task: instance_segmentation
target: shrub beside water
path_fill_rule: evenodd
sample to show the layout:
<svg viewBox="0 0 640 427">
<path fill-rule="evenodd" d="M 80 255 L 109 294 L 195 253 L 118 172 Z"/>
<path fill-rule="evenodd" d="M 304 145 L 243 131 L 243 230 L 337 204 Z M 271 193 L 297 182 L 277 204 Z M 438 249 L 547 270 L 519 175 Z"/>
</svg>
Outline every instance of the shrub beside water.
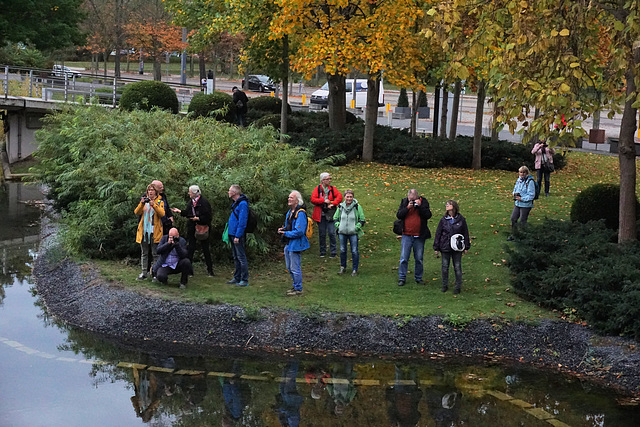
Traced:
<svg viewBox="0 0 640 427">
<path fill-rule="evenodd" d="M 514 276 L 513 285 L 517 294 L 542 306 L 556 310 L 575 309 L 578 316 L 600 331 L 606 334 L 624 334 L 640 339 L 640 243 L 620 245 L 616 243 L 616 232 L 606 227 L 603 221 L 592 221 L 587 223 L 547 220 L 540 226 L 533 225 L 516 233 L 517 238 L 515 247 L 508 249 L 508 266 Z"/>
<path fill-rule="evenodd" d="M 154 107 L 158 107 L 162 109 L 170 111 L 176 115 L 179 111 L 179 103 L 175 92 L 171 87 L 164 83 L 157 81 L 140 81 L 142 82 L 130 83 L 125 86 L 119 104 L 124 110 L 129 111 L 136 109 L 144 111 L 149 111 Z"/>
<path fill-rule="evenodd" d="M 197 184 L 213 207 L 212 251 L 219 256 L 228 256 L 228 250 L 221 242 L 220 235 L 229 216 L 230 206 L 227 192 L 230 184 L 239 183 L 249 198 L 259 220 L 257 232 L 249 236 L 248 243 L 251 251 L 264 253 L 279 247 L 279 238 L 273 231 L 281 224 L 290 188 L 301 188 L 308 177 L 317 175 L 317 168 L 306 152 L 278 142 L 275 133 L 271 128 L 238 130 L 234 127 L 221 124 L 212 119 L 186 120 L 162 110 L 147 112 L 137 111 L 109 110 L 99 106 L 72 108 L 47 117 L 45 127 L 37 133 L 39 148 L 35 155 L 41 162 L 34 168 L 38 180 L 49 187 L 49 196 L 63 217 L 65 242 L 73 251 L 95 258 L 121 259 L 127 256 L 139 257 L 139 247 L 135 242 L 138 219 L 133 212 L 148 184 L 155 179 L 162 179 L 171 206 L 184 209 L 188 185 Z M 186 232 L 186 222 L 178 215 L 175 222 L 182 234 Z"/>
</svg>

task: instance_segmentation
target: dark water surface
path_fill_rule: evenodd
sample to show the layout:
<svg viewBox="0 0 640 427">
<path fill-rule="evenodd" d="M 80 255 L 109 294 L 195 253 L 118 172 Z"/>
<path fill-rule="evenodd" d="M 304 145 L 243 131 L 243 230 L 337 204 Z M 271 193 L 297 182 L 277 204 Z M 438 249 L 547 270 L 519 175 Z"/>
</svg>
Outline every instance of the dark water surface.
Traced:
<svg viewBox="0 0 640 427">
<path fill-rule="evenodd" d="M 160 426 L 537 426 L 640 426 L 640 407 L 627 405 L 610 390 L 602 390 L 586 382 L 521 366 L 470 365 L 445 359 L 406 362 L 364 359 L 311 359 L 266 355 L 241 358 L 186 358 L 168 354 L 148 354 L 120 348 L 99 338 L 53 321 L 47 314 L 32 288 L 31 266 L 37 254 L 40 210 L 37 204 L 24 202 L 42 199 L 38 188 L 9 184 L 0 189 L 0 339 L 0 426 L 132 426 L 146 424 Z"/>
</svg>

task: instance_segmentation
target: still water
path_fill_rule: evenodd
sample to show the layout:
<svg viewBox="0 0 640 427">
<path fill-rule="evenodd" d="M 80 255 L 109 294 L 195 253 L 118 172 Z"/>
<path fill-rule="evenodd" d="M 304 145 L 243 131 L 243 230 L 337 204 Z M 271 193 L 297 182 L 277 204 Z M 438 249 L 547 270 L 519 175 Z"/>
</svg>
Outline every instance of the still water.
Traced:
<svg viewBox="0 0 640 427">
<path fill-rule="evenodd" d="M 42 198 L 38 188 L 8 183 L 0 189 L 0 269 L 0 426 L 133 426 L 145 424 L 156 426 L 490 426 L 636 426 L 640 424 L 640 407 L 627 405 L 613 393 L 581 381 L 520 366 L 473 365 L 445 360 L 408 361 L 280 357 L 266 354 L 262 357 L 232 358 L 186 358 L 168 354 L 146 354 L 130 349 L 123 349 L 92 335 L 53 321 L 35 294 L 30 274 L 38 248 L 40 210 L 36 202 Z"/>
</svg>

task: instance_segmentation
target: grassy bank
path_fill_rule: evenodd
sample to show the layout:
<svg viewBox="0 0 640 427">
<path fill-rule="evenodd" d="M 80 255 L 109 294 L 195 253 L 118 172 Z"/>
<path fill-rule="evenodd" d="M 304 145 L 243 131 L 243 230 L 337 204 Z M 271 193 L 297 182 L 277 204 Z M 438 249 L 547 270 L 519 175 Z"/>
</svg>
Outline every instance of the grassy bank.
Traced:
<svg viewBox="0 0 640 427">
<path fill-rule="evenodd" d="M 202 262 L 196 262 L 196 275 L 190 281 L 187 291 L 177 290 L 178 276 L 172 276 L 168 287 L 134 280 L 139 273 L 138 264 L 100 262 L 99 266 L 107 278 L 138 291 L 164 297 L 204 303 L 227 303 L 250 307 L 272 306 L 297 309 L 309 313 L 324 311 L 351 312 L 362 314 L 378 313 L 390 316 L 442 315 L 454 322 L 463 323 L 473 318 L 503 317 L 510 320 L 533 321 L 559 315 L 540 308 L 519 298 L 510 290 L 509 273 L 505 263 L 506 238 L 509 232 L 509 219 L 512 207 L 511 191 L 517 175 L 512 172 L 458 169 L 417 169 L 376 164 L 355 163 L 333 170 L 333 182 L 341 191 L 352 188 L 367 217 L 364 236 L 360 241 L 361 264 L 359 276 L 338 276 L 339 259 L 319 258 L 316 230 L 311 242 L 311 249 L 303 253 L 304 296 L 287 298 L 285 291 L 290 288 L 290 279 L 281 256 L 271 260 L 250 259 L 250 287 L 238 288 L 224 284 L 232 275 L 233 267 L 230 259 L 214 260 L 217 277 L 206 278 Z M 467 219 L 470 230 L 472 249 L 463 259 L 464 282 L 462 294 L 440 293 L 440 262 L 431 249 L 433 240 L 428 240 L 425 250 L 425 286 L 420 286 L 409 280 L 403 288 L 396 286 L 400 244 L 391 227 L 400 199 L 414 186 L 430 201 L 433 218 L 429 223 L 433 234 L 444 211 L 444 202 L 451 197 L 459 201 L 461 212 Z M 568 220 L 572 201 L 577 193 L 590 185 L 601 182 L 618 182 L 618 158 L 573 152 L 569 156 L 569 166 L 551 176 L 551 197 L 538 199 L 528 221 L 534 225 L 547 217 Z M 315 180 L 306 184 L 305 193 L 309 194 L 316 184 Z M 454 274 L 451 268 L 450 279 L 452 284 Z M 411 259 L 409 278 L 414 264 Z M 283 199 L 283 214 L 286 209 Z"/>
</svg>

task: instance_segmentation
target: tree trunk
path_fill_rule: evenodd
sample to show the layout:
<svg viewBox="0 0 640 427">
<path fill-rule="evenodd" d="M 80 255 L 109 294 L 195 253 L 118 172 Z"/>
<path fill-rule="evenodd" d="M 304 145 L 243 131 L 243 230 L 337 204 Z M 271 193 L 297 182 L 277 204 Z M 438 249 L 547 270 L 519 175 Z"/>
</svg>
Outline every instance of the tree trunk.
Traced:
<svg viewBox="0 0 640 427">
<path fill-rule="evenodd" d="M 157 54 L 154 58 L 153 70 L 154 80 L 157 81 L 161 81 L 161 65 L 162 67 L 161 60 L 161 55 Z"/>
<path fill-rule="evenodd" d="M 442 108 L 441 115 L 440 138 L 446 138 L 447 136 L 446 130 L 447 128 L 448 101 L 448 85 L 443 85 L 442 94 Z"/>
<path fill-rule="evenodd" d="M 341 130 L 345 129 L 346 119 L 346 80 L 344 75 L 335 75 L 327 74 L 327 79 L 329 91 L 328 100 L 329 124 L 331 130 Z"/>
<path fill-rule="evenodd" d="M 289 88 L 288 84 L 289 80 L 289 49 L 288 36 L 284 36 L 283 40 L 282 57 L 283 76 L 282 85 L 282 98 L 281 115 L 280 138 L 280 142 L 285 143 L 285 136 L 288 132 L 287 121 L 288 123 L 288 100 Z"/>
<path fill-rule="evenodd" d="M 206 63 L 204 50 L 199 53 L 199 78 L 201 82 L 203 80 L 201 79 L 206 79 L 207 75 L 206 74 Z"/>
<path fill-rule="evenodd" d="M 634 69 L 638 61 L 637 60 L 629 63 L 626 75 L 626 100 L 620 128 L 619 143 L 620 187 L 618 243 L 623 243 L 637 240 L 636 231 L 636 156 L 635 151 L 634 136 L 636 129 L 636 118 L 637 110 L 631 106 L 636 98 L 636 88 L 634 80 Z"/>
<path fill-rule="evenodd" d="M 452 119 L 450 127 L 449 139 L 453 141 L 457 135 L 457 129 L 459 113 L 460 105 L 460 100 L 462 88 L 461 80 L 457 79 L 454 86 L 454 92 L 452 109 L 452 113 L 451 117 Z"/>
<path fill-rule="evenodd" d="M 491 123 L 491 141 L 496 143 L 499 139 L 498 124 L 496 119 L 498 115 L 498 102 L 494 100 L 493 105 L 493 111 Z"/>
<path fill-rule="evenodd" d="M 369 76 L 367 80 L 367 96 L 365 116 L 365 126 L 363 146 L 362 161 L 369 162 L 373 161 L 373 156 L 374 134 L 378 116 L 378 102 L 380 83 L 380 78 L 379 74 L 374 76 Z"/>
<path fill-rule="evenodd" d="M 438 117 L 439 117 L 440 95 L 440 91 L 441 87 L 439 83 L 435 85 L 434 96 L 434 110 L 433 119 L 432 136 L 437 139 L 438 135 L 438 126 L 439 122 Z"/>
<path fill-rule="evenodd" d="M 474 132 L 473 149 L 472 168 L 477 170 L 481 168 L 481 159 L 483 115 L 485 96 L 485 82 L 481 80 L 478 83 L 477 102 Z"/>
<path fill-rule="evenodd" d="M 410 126 L 411 136 L 414 137 L 417 135 L 417 116 L 418 110 L 417 101 L 418 99 L 417 94 L 415 90 L 412 90 L 412 110 Z"/>
</svg>

